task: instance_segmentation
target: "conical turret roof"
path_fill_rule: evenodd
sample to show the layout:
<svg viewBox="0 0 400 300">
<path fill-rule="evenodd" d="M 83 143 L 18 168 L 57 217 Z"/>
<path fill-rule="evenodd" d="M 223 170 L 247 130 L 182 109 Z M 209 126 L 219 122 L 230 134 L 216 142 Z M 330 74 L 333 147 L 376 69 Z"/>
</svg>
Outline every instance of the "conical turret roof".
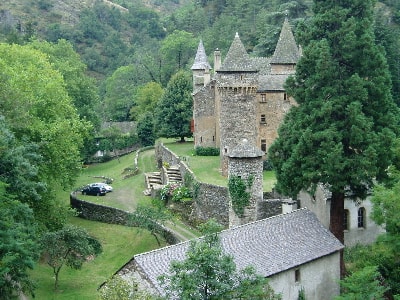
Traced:
<svg viewBox="0 0 400 300">
<path fill-rule="evenodd" d="M 193 70 L 200 70 L 211 69 L 211 67 L 208 61 L 207 57 L 202 40 L 200 40 L 197 51 L 195 59 L 193 64 L 191 68 Z"/>
<path fill-rule="evenodd" d="M 264 154 L 261 150 L 250 144 L 247 139 L 243 139 L 232 151 L 229 155 L 229 157 L 234 158 L 251 158 L 262 157 Z"/>
<path fill-rule="evenodd" d="M 244 46 L 239 37 L 238 33 L 236 33 L 235 37 L 231 45 L 229 50 L 223 63 L 218 71 L 225 71 L 229 72 L 242 71 L 253 72 L 257 71 L 252 62 L 247 52 L 246 51 Z"/>
<path fill-rule="evenodd" d="M 283 25 L 279 39 L 273 55 L 271 61 L 272 64 L 296 64 L 300 57 L 300 53 L 296 43 L 289 23 L 286 17 Z"/>
</svg>

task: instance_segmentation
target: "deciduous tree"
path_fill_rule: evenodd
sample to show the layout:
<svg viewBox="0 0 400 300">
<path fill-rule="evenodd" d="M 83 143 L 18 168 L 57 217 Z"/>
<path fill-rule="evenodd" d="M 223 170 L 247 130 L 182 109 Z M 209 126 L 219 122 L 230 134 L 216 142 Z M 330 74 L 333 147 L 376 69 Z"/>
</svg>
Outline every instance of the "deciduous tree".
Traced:
<svg viewBox="0 0 400 300">
<path fill-rule="evenodd" d="M 89 235 L 85 229 L 71 225 L 67 225 L 63 228 L 55 232 L 47 232 L 42 238 L 41 242 L 43 251 L 43 255 L 46 262 L 52 269 L 55 277 L 55 290 L 58 290 L 59 275 L 61 268 L 65 265 L 74 269 L 81 269 L 83 263 L 91 259 L 102 252 L 102 247 L 99 241 L 95 238 Z"/>
<path fill-rule="evenodd" d="M 155 207 L 139 205 L 136 210 L 131 216 L 130 221 L 132 225 L 148 230 L 155 238 L 159 246 L 161 246 L 161 243 L 159 239 L 157 234 L 161 233 L 160 232 L 160 227 L 167 221 L 171 219 L 171 216 L 160 206 Z"/>
<path fill-rule="evenodd" d="M 381 180 L 387 177 L 386 171 L 393 157 L 391 149 L 396 135 L 399 118 L 398 110 L 391 97 L 388 67 L 381 47 L 376 46 L 372 27 L 373 17 L 373 0 L 341 1 L 324 0 L 314 2 L 314 17 L 302 27 L 300 44 L 304 47 L 303 55 L 297 66 L 296 75 L 288 80 L 286 86 L 288 94 L 294 97 L 298 104 L 290 110 L 279 130 L 279 137 L 270 148 L 269 155 L 275 167 L 278 181 L 277 189 L 284 193 L 295 197 L 301 189 L 313 194 L 318 184 L 323 184 L 328 187 L 332 194 L 330 205 L 330 229 L 340 241 L 344 242 L 343 223 L 345 190 L 349 189 L 363 200 L 374 179 Z M 342 272 L 345 266 L 342 260 Z"/>
</svg>

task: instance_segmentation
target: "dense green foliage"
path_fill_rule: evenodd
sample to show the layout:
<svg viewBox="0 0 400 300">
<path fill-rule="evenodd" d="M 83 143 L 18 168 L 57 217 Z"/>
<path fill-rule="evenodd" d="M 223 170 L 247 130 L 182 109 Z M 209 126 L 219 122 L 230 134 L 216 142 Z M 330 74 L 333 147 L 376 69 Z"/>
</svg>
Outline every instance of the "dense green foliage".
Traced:
<svg viewBox="0 0 400 300">
<path fill-rule="evenodd" d="M 15 200 L 10 200 L 11 196 L 5 194 L 4 184 L 0 181 L 0 275 L 0 294 L 3 300 L 12 299 L 21 292 L 28 294 L 29 293 L 33 295 L 34 285 L 28 275 L 27 270 L 33 269 L 35 263 L 39 256 L 39 250 L 37 238 L 37 227 L 34 219 L 32 210 L 27 205 Z"/>
<path fill-rule="evenodd" d="M 250 204 L 250 190 L 252 186 L 254 178 L 253 176 L 250 176 L 245 180 L 238 176 L 230 176 L 228 182 L 228 187 L 229 193 L 232 203 L 232 207 L 236 214 L 241 217 L 243 216 L 245 207 Z"/>
<path fill-rule="evenodd" d="M 219 156 L 220 154 L 220 150 L 219 148 L 211 147 L 205 147 L 197 146 L 195 149 L 195 155 L 204 156 Z"/>
<path fill-rule="evenodd" d="M 279 137 L 269 149 L 269 156 L 277 173 L 277 189 L 288 195 L 295 196 L 303 189 L 313 194 L 318 184 L 326 184 L 332 193 L 330 220 L 330 229 L 339 240 L 343 241 L 343 215 L 345 190 L 349 188 L 355 195 L 363 199 L 375 179 L 380 180 L 387 178 L 387 167 L 391 164 L 393 157 L 392 146 L 398 130 L 399 115 L 397 105 L 392 101 L 390 76 L 382 48 L 375 44 L 373 29 L 373 10 L 372 1 L 351 1 L 339 2 L 326 0 L 315 2 L 313 18 L 301 26 L 300 42 L 304 47 L 303 55 L 297 66 L 296 75 L 288 80 L 286 84 L 287 92 L 296 99 L 299 105 L 290 110 L 279 130 Z"/>
<path fill-rule="evenodd" d="M 145 112 L 141 117 L 138 123 L 137 128 L 137 133 L 140 144 L 145 147 L 148 146 L 152 146 L 155 144 L 156 136 L 155 138 L 154 127 L 154 120 L 153 115 L 149 112 Z"/>
<path fill-rule="evenodd" d="M 355 272 L 341 281 L 340 283 L 343 290 L 340 296 L 335 297 L 335 300 L 351 300 L 374 299 L 386 299 L 384 294 L 387 289 L 382 284 L 379 272 L 376 269 L 376 267 L 366 267 L 361 270 L 356 272 Z"/>
<path fill-rule="evenodd" d="M 81 158 L 80 151 L 83 145 L 83 141 L 91 127 L 88 122 L 80 119 L 66 89 L 64 80 L 59 71 L 55 70 L 45 54 L 28 46 L 24 46 L 0 44 L 0 64 L 2 71 L 2 76 L 0 80 L 0 109 L 7 127 L 16 140 L 12 144 L 8 144 L 3 153 L 7 156 L 7 151 L 18 148 L 19 156 L 8 156 L 8 171 L 17 176 L 22 176 L 21 181 L 12 176 L 5 181 L 19 184 L 8 187 L 17 191 L 18 200 L 26 203 L 34 210 L 36 220 L 48 228 L 59 228 L 65 221 L 65 207 L 61 208 L 53 198 L 55 188 L 66 188 L 70 187 L 81 167 Z M 19 170 L 10 162 L 19 160 Z M 25 168 L 24 161 L 29 161 L 30 169 Z M 29 185 L 28 189 L 24 187 Z"/>
<path fill-rule="evenodd" d="M 158 105 L 155 111 L 155 126 L 159 137 L 174 138 L 179 138 L 183 142 L 185 137 L 190 137 L 192 134 L 190 130 L 190 121 L 192 118 L 192 112 L 193 100 L 191 95 L 192 89 L 192 83 L 187 73 L 180 71 L 172 77 L 161 99 L 159 100 Z"/>
</svg>

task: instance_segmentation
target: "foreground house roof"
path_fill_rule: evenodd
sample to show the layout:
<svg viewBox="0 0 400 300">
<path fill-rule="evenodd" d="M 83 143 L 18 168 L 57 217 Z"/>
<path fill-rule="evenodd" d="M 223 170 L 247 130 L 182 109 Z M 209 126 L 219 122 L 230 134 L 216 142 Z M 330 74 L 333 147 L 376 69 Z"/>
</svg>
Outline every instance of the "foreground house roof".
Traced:
<svg viewBox="0 0 400 300">
<path fill-rule="evenodd" d="M 239 270 L 251 265 L 255 267 L 257 273 L 266 277 L 291 269 L 336 252 L 345 247 L 319 222 L 315 214 L 307 209 L 301 209 L 290 213 L 276 216 L 222 231 L 220 235 L 222 247 L 225 253 L 232 255 Z M 162 294 L 164 293 L 157 279 L 160 275 L 169 273 L 170 262 L 177 260 L 184 260 L 189 246 L 189 241 L 133 256 L 135 261 L 142 275 Z"/>
</svg>

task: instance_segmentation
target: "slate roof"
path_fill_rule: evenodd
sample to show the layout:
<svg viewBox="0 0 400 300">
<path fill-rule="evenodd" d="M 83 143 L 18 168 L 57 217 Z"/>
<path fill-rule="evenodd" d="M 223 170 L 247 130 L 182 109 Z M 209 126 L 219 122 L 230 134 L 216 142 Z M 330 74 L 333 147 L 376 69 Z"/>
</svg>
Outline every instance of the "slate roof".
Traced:
<svg viewBox="0 0 400 300">
<path fill-rule="evenodd" d="M 194 62 L 191 68 L 193 70 L 199 70 L 212 69 L 208 61 L 208 60 L 204 47 L 202 40 L 200 40 L 195 58 Z"/>
<path fill-rule="evenodd" d="M 265 154 L 262 151 L 253 145 L 250 144 L 247 139 L 243 139 L 231 152 L 228 157 L 235 158 L 250 158 L 261 157 Z"/>
<path fill-rule="evenodd" d="M 284 84 L 289 75 L 280 75 L 277 74 L 273 75 L 267 75 L 259 76 L 259 81 L 258 92 L 275 91 L 284 91 Z"/>
<path fill-rule="evenodd" d="M 220 233 L 221 243 L 225 253 L 233 255 L 238 270 L 250 265 L 255 267 L 257 273 L 266 277 L 288 270 L 336 252 L 345 247 L 319 222 L 315 214 L 307 209 L 300 209 L 293 212 L 272 217 L 225 230 Z M 164 294 L 156 278 L 163 274 L 168 274 L 170 263 L 175 260 L 184 260 L 190 242 L 185 242 L 134 256 L 134 259 L 144 275 L 155 287 L 160 293 Z"/>
<path fill-rule="evenodd" d="M 296 64 L 300 57 L 300 53 L 296 43 L 289 23 L 286 17 L 283 25 L 279 39 L 273 55 L 271 61 L 272 64 Z"/>
<path fill-rule="evenodd" d="M 240 39 L 238 33 L 236 33 L 235 37 L 221 66 L 218 72 L 239 72 L 243 71 L 248 72 L 256 72 L 257 70 L 253 64 L 251 59 L 246 51 L 244 46 Z"/>
</svg>

